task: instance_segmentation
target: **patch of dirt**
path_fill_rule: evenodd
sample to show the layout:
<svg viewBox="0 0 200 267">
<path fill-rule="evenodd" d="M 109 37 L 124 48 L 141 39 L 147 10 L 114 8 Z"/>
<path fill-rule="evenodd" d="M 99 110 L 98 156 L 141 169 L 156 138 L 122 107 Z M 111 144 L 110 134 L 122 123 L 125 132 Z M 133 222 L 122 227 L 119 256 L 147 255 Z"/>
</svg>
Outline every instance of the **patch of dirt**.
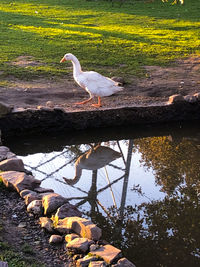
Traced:
<svg viewBox="0 0 200 267">
<path fill-rule="evenodd" d="M 2 186 L 0 189 L 0 201 L 1 205 L 0 212 L 0 242 L 5 242 L 9 244 L 10 248 L 17 252 L 21 254 L 22 258 L 27 260 L 28 262 L 33 263 L 36 261 L 48 267 L 70 267 L 74 266 L 70 260 L 69 260 L 65 250 L 64 245 L 50 245 L 48 241 L 50 236 L 50 235 L 44 232 L 38 223 L 38 219 L 31 215 L 26 212 L 26 207 L 24 201 L 19 197 L 18 193 L 4 189 Z M 29 250 L 29 253 L 23 248 L 28 246 Z M 0 249 L 0 255 L 1 253 L 1 247 Z"/>
<path fill-rule="evenodd" d="M 200 91 L 200 57 L 197 56 L 177 61 L 173 66 L 169 67 L 149 66 L 145 66 L 146 73 L 146 77 L 141 79 L 133 77 L 129 83 L 124 85 L 124 90 L 112 96 L 102 98 L 102 109 L 129 106 L 146 105 L 158 103 L 167 101 L 170 95 L 179 93 L 183 95 L 192 94 Z M 10 78 L 8 86 L 0 88 L 0 101 L 16 107 L 30 107 L 34 108 L 38 106 L 44 106 L 49 105 L 62 107 L 69 111 L 94 110 L 90 103 L 83 105 L 77 105 L 74 103 L 82 101 L 88 98 L 88 94 L 73 81 L 72 73 L 66 75 L 66 77 L 58 80 L 53 77 L 51 78 L 42 78 L 31 81 L 24 81 Z M 30 64 L 40 64 L 29 57 L 20 57 L 12 64 L 17 64 L 20 66 L 27 66 Z M 62 66 L 66 69 L 66 64 Z M 92 101 L 95 103 L 96 99 Z"/>
</svg>

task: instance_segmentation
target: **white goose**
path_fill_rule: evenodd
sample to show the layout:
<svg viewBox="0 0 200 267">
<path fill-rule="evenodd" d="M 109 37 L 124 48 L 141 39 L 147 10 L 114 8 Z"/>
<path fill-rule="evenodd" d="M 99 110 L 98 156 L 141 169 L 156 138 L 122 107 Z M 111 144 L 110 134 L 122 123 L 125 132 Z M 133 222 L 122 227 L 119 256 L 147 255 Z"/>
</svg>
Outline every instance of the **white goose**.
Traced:
<svg viewBox="0 0 200 267">
<path fill-rule="evenodd" d="M 83 72 L 79 61 L 73 54 L 69 53 L 64 55 L 60 62 L 63 62 L 68 60 L 72 61 L 73 67 L 73 75 L 74 79 L 78 84 L 78 85 L 84 89 L 88 92 L 90 96 L 87 100 L 81 102 L 75 103 L 78 104 L 84 104 L 92 100 L 95 96 L 98 97 L 98 102 L 97 104 L 93 104 L 92 106 L 99 107 L 101 106 L 101 97 L 108 96 L 109 96 L 119 91 L 123 90 L 123 87 L 119 87 L 117 82 L 113 81 L 113 80 L 98 73 L 93 71 L 89 71 Z"/>
</svg>

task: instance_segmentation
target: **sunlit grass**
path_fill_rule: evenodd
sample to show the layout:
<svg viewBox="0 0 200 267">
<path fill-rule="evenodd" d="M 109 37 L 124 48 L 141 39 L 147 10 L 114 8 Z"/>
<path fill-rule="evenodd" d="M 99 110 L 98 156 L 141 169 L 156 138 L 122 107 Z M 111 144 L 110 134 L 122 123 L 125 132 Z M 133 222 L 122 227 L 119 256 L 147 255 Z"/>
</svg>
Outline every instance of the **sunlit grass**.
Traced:
<svg viewBox="0 0 200 267">
<path fill-rule="evenodd" d="M 0 70 L 4 71 L 3 76 L 7 76 L 11 74 L 17 76 L 32 77 L 36 75 L 61 75 L 67 71 L 59 63 L 60 59 L 65 53 L 70 52 L 74 53 L 80 60 L 84 69 L 95 69 L 105 73 L 109 70 L 113 74 L 117 74 L 126 76 L 142 74 L 142 66 L 147 65 L 164 65 L 176 59 L 189 56 L 193 54 L 200 54 L 200 22 L 199 18 L 200 10 L 200 2 L 193 0 L 187 0 L 184 6 L 177 5 L 172 7 L 169 3 L 163 3 L 158 0 L 153 3 L 145 3 L 142 1 L 133 0 L 124 4 L 121 8 L 116 3 L 113 8 L 109 1 L 62 0 L 18 0 L 10 1 L 2 0 L 0 3 L 0 28 L 1 32 L 0 39 L 1 46 L 0 63 Z M 29 55 L 44 63 L 42 66 L 37 66 L 26 68 L 9 65 L 11 62 L 21 55 Z"/>
</svg>

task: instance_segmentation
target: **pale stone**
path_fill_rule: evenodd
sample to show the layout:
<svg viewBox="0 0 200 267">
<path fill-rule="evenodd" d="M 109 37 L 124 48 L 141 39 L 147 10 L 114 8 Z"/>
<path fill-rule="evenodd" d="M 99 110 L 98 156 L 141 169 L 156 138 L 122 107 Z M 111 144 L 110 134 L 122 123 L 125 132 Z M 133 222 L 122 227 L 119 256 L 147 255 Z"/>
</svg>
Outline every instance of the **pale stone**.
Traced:
<svg viewBox="0 0 200 267">
<path fill-rule="evenodd" d="M 16 157 L 16 155 L 15 154 L 11 152 L 9 148 L 5 146 L 0 146 L 0 161 L 11 158 Z"/>
<path fill-rule="evenodd" d="M 73 234 L 69 234 L 65 235 L 65 241 L 68 243 L 75 239 L 75 238 L 79 238 L 79 235 L 72 233 Z"/>
<path fill-rule="evenodd" d="M 47 101 L 46 104 L 46 106 L 51 108 L 54 107 L 54 103 L 51 101 Z"/>
<path fill-rule="evenodd" d="M 180 102 L 183 102 L 184 101 L 184 97 L 183 96 L 179 94 L 175 94 L 175 95 L 170 96 L 168 102 L 168 104 L 172 104 Z"/>
<path fill-rule="evenodd" d="M 88 266 L 90 262 L 96 261 L 99 259 L 94 256 L 89 257 L 87 256 L 81 259 L 78 259 L 76 263 L 76 266 L 79 267 L 87 267 Z"/>
<path fill-rule="evenodd" d="M 46 229 L 48 232 L 52 233 L 53 231 L 53 223 L 51 219 L 47 217 L 40 217 L 39 220 L 39 224 L 40 224 L 42 228 Z"/>
<path fill-rule="evenodd" d="M 23 172 L 25 171 L 23 161 L 21 159 L 17 158 L 9 158 L 11 159 L 7 159 L 0 162 L 0 170 L 5 171 L 16 171 Z"/>
<path fill-rule="evenodd" d="M 121 250 L 120 250 L 109 244 L 104 246 L 103 246 L 98 249 L 94 251 L 91 251 L 90 254 L 92 255 L 99 256 L 104 259 L 104 261 L 108 264 L 112 264 L 112 262 L 119 258 L 121 255 Z"/>
<path fill-rule="evenodd" d="M 11 113 L 11 112 L 13 108 L 14 107 L 11 107 L 8 105 L 4 103 L 0 102 L 0 116 L 1 118 L 4 114 L 5 115 L 9 113 Z"/>
<path fill-rule="evenodd" d="M 67 202 L 67 199 L 63 197 L 58 194 L 54 193 L 49 193 L 51 194 L 48 194 L 44 196 L 43 195 L 42 201 L 44 209 L 44 214 L 47 215 L 45 214 L 50 214 L 65 203 Z"/>
<path fill-rule="evenodd" d="M 84 252 L 88 251 L 89 247 L 92 243 L 93 241 L 86 238 L 75 238 L 75 239 L 68 243 L 66 246 L 68 249 L 81 253 L 86 253 Z"/>
<path fill-rule="evenodd" d="M 35 200 L 31 202 L 27 207 L 27 211 L 30 213 L 32 213 L 36 215 L 41 215 L 43 213 L 43 209 L 42 202 L 41 200 Z"/>
<path fill-rule="evenodd" d="M 188 95 L 184 96 L 184 99 L 186 102 L 193 103 L 197 102 L 197 98 L 193 95 Z"/>
<path fill-rule="evenodd" d="M 28 175 L 24 173 L 20 172 L 12 171 L 6 171 L 8 172 L 4 172 L 0 173 L 1 178 L 2 176 L 3 183 L 4 183 L 6 187 L 11 188 L 16 190 L 20 193 L 21 191 L 25 189 L 29 189 L 33 190 L 34 188 L 39 186 L 41 182 L 33 177 L 32 175 Z"/>
<path fill-rule="evenodd" d="M 195 93 L 194 95 L 199 102 L 200 99 L 200 93 Z"/>
<path fill-rule="evenodd" d="M 55 215 L 58 219 L 63 219 L 67 217 L 81 217 L 82 215 L 80 211 L 73 205 L 69 203 L 67 203 L 63 205 L 59 208 L 58 209 Z"/>
<path fill-rule="evenodd" d="M 88 267 L 104 267 L 108 265 L 103 261 L 93 261 L 89 263 Z"/>
<path fill-rule="evenodd" d="M 19 222 L 18 228 L 25 228 L 27 226 L 26 222 L 21 222 L 20 224 Z"/>
<path fill-rule="evenodd" d="M 8 263 L 3 261 L 0 261 L 0 267 L 8 267 Z"/>
<path fill-rule="evenodd" d="M 49 243 L 52 244 L 57 244 L 62 242 L 63 240 L 62 236 L 58 235 L 51 235 L 50 240 L 49 238 Z"/>
<path fill-rule="evenodd" d="M 127 259 L 126 258 L 122 258 L 118 260 L 117 264 L 113 265 L 113 267 L 136 267 L 134 264 Z"/>
<path fill-rule="evenodd" d="M 102 230 L 94 224 L 91 221 L 84 218 L 76 217 L 70 217 L 66 219 L 66 224 L 67 228 L 71 229 L 82 237 L 84 237 L 95 240 L 99 240 L 102 234 Z"/>
<path fill-rule="evenodd" d="M 99 248 L 99 245 L 96 244 L 92 244 L 90 247 L 90 251 L 94 251 Z"/>
</svg>

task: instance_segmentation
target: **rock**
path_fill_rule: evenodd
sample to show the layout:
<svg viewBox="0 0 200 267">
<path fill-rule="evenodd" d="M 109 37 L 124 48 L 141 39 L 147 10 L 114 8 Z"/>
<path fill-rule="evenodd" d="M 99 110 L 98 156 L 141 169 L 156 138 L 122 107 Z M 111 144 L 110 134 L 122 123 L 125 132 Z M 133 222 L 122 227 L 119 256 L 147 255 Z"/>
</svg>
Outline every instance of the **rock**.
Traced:
<svg viewBox="0 0 200 267">
<path fill-rule="evenodd" d="M 8 267 L 8 263 L 3 261 L 0 261 L 0 267 Z"/>
<path fill-rule="evenodd" d="M 12 157 L 16 157 L 16 155 L 15 154 L 11 152 L 9 148 L 5 146 L 0 146 L 0 161 L 7 159 L 14 158 Z"/>
<path fill-rule="evenodd" d="M 25 189 L 20 192 L 20 196 L 23 198 L 25 198 L 25 196 L 31 193 L 36 193 L 34 191 L 26 189 Z"/>
<path fill-rule="evenodd" d="M 90 254 L 96 256 L 98 256 L 104 259 L 104 261 L 108 264 L 112 264 L 112 262 L 118 259 L 121 255 L 121 250 L 120 250 L 109 244 L 104 246 L 103 246 L 94 251 L 91 251 Z"/>
<path fill-rule="evenodd" d="M 47 101 L 46 104 L 47 107 L 53 108 L 54 107 L 54 103 L 51 101 Z"/>
<path fill-rule="evenodd" d="M 175 95 L 170 96 L 168 102 L 168 104 L 172 104 L 182 102 L 184 101 L 184 97 L 183 96 L 179 94 L 175 94 Z"/>
<path fill-rule="evenodd" d="M 63 240 L 62 236 L 58 235 L 54 235 L 56 234 L 52 235 L 51 236 L 49 240 L 49 243 L 52 244 L 57 244 L 62 242 Z"/>
<path fill-rule="evenodd" d="M 90 247 L 90 251 L 94 251 L 99 248 L 99 245 L 96 244 L 92 244 Z"/>
<path fill-rule="evenodd" d="M 40 217 L 39 220 L 39 224 L 40 224 L 42 228 L 46 229 L 48 232 L 52 233 L 53 231 L 53 223 L 51 219 L 47 217 Z"/>
<path fill-rule="evenodd" d="M 44 213 L 45 215 L 50 214 L 65 203 L 67 202 L 67 199 L 63 197 L 58 194 L 54 193 L 49 193 L 51 194 L 48 194 L 44 196 L 43 195 L 42 201 L 44 209 Z"/>
<path fill-rule="evenodd" d="M 27 205 L 29 205 L 32 201 L 36 200 L 40 200 L 41 198 L 36 192 L 32 191 L 30 193 L 24 196 L 26 206 Z"/>
<path fill-rule="evenodd" d="M 82 237 L 84 237 L 95 240 L 99 240 L 102 234 L 102 230 L 94 224 L 91 221 L 84 218 L 76 217 L 70 217 L 66 219 L 66 222 L 67 228 L 71 229 Z M 63 220 L 65 220 L 64 218 Z"/>
<path fill-rule="evenodd" d="M 4 103 L 0 102 L 0 117 L 2 117 L 2 116 L 12 112 L 13 107 L 11 107 L 7 105 Z"/>
<path fill-rule="evenodd" d="M 67 248 L 74 251 L 78 253 L 86 253 L 84 252 L 88 251 L 89 247 L 92 243 L 93 241 L 86 238 L 76 238 L 70 242 L 66 245 Z"/>
<path fill-rule="evenodd" d="M 7 172 L 2 172 L 0 175 L 2 177 L 3 183 L 4 183 L 6 187 L 14 189 L 19 193 L 23 190 L 25 189 L 29 189 L 33 190 L 34 188 L 39 186 L 41 182 L 33 177 L 33 176 L 25 174 L 25 173 L 13 171 L 9 171 Z"/>
<path fill-rule="evenodd" d="M 193 103 L 197 102 L 197 98 L 193 95 L 188 95 L 184 96 L 184 99 L 186 102 Z"/>
<path fill-rule="evenodd" d="M 26 222 L 21 222 L 20 224 L 19 222 L 18 228 L 25 228 L 27 226 Z"/>
<path fill-rule="evenodd" d="M 72 233 L 73 234 L 69 234 L 65 235 L 65 241 L 68 243 L 75 239 L 75 238 L 79 238 L 79 235 Z"/>
<path fill-rule="evenodd" d="M 43 212 L 42 200 L 33 200 L 27 207 L 27 211 L 30 213 L 32 213 L 36 215 L 41 215 Z"/>
<path fill-rule="evenodd" d="M 83 257 L 85 258 L 79 259 L 77 260 L 76 265 L 78 267 L 87 267 L 88 266 L 90 262 L 95 261 L 96 261 L 99 259 L 93 256 L 89 256 L 91 257 L 87 256 Z"/>
<path fill-rule="evenodd" d="M 54 192 L 54 190 L 53 189 L 49 189 L 40 187 L 36 188 L 33 190 L 38 193 L 47 193 Z"/>
<path fill-rule="evenodd" d="M 25 171 L 23 161 L 21 159 L 17 158 L 9 158 L 11 159 L 7 159 L 0 162 L 0 170 L 5 171 L 16 171 L 23 172 Z"/>
<path fill-rule="evenodd" d="M 117 264 L 113 265 L 113 267 L 136 267 L 134 264 L 127 259 L 126 258 L 122 258 L 118 260 Z"/>
<path fill-rule="evenodd" d="M 108 265 L 103 261 L 93 261 L 89 263 L 88 267 L 104 267 Z"/>
<path fill-rule="evenodd" d="M 55 215 L 58 219 L 64 219 L 66 217 L 81 217 L 82 215 L 82 213 L 73 205 L 69 203 L 67 203 L 63 205 L 59 208 L 58 209 Z"/>
<path fill-rule="evenodd" d="M 200 99 L 200 93 L 195 93 L 194 95 L 199 102 Z"/>
<path fill-rule="evenodd" d="M 57 231 L 62 234 L 69 234 L 71 230 L 72 229 L 68 228 L 67 223 L 68 218 L 63 219 L 59 220 L 58 221 L 58 222 L 56 226 L 54 227 L 56 231 Z"/>
</svg>

